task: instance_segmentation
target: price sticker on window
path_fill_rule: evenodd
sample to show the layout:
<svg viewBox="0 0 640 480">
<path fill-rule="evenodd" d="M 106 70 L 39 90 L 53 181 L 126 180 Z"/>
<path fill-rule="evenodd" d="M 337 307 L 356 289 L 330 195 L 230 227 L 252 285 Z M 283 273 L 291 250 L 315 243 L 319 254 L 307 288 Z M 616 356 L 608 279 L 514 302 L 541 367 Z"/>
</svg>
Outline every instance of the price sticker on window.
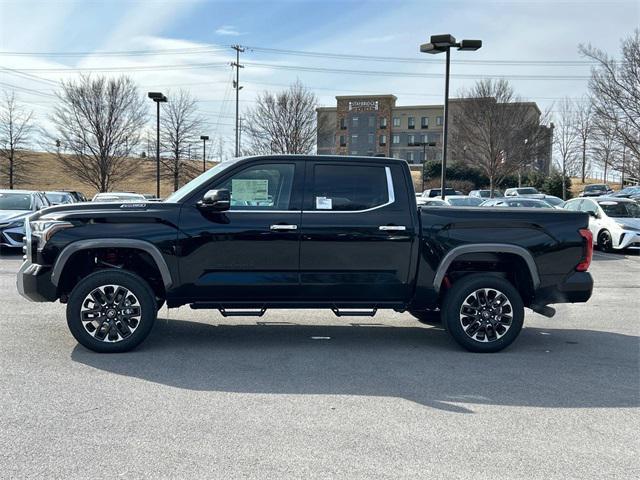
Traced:
<svg viewBox="0 0 640 480">
<path fill-rule="evenodd" d="M 323 197 L 316 197 L 316 209 L 319 210 L 332 210 L 332 200 L 331 198 Z"/>
<path fill-rule="evenodd" d="M 234 201 L 268 201 L 268 180 L 264 179 L 232 179 L 232 194 Z"/>
</svg>

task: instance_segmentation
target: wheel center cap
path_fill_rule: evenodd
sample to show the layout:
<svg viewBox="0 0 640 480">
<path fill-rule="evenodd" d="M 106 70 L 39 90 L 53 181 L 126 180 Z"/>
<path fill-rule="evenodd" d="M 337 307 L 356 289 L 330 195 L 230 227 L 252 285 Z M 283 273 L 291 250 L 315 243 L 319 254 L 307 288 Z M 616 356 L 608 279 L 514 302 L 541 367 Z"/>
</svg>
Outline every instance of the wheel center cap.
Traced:
<svg viewBox="0 0 640 480">
<path fill-rule="evenodd" d="M 482 314 L 481 314 L 484 319 L 488 319 L 490 317 L 490 313 L 487 311 L 483 311 Z"/>
<path fill-rule="evenodd" d="M 116 311 L 112 309 L 109 309 L 106 314 L 108 318 L 114 318 L 116 315 Z"/>
</svg>

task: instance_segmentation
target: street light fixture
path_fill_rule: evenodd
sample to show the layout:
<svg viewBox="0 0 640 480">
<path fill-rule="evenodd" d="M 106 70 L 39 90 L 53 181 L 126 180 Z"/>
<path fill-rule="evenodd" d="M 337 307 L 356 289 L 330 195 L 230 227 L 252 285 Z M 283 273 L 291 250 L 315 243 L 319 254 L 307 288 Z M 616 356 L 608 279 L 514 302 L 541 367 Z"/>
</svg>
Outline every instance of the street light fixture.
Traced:
<svg viewBox="0 0 640 480">
<path fill-rule="evenodd" d="M 447 152 L 448 120 L 449 83 L 450 73 L 450 49 L 453 47 L 463 51 L 475 51 L 482 47 L 482 40 L 463 40 L 459 42 L 450 34 L 444 34 L 442 35 L 434 35 L 430 37 L 430 42 L 420 46 L 420 52 L 432 54 L 446 53 L 445 90 L 443 127 L 442 161 L 441 180 L 441 194 L 443 201 L 445 196 L 445 185 Z"/>
<path fill-rule="evenodd" d="M 205 135 L 203 135 L 199 137 L 203 142 L 203 172 L 207 171 L 206 170 L 206 141 L 209 140 L 209 136 Z"/>
<path fill-rule="evenodd" d="M 425 189 L 425 176 L 426 154 L 426 148 L 427 146 L 431 147 L 435 147 L 436 146 L 436 142 L 413 142 L 415 143 L 410 143 L 409 146 L 421 146 L 423 147 L 423 151 L 422 174 L 422 191 L 426 190 Z"/>
<path fill-rule="evenodd" d="M 156 194 L 157 198 L 160 198 L 160 103 L 167 102 L 167 97 L 160 92 L 148 92 L 148 98 L 152 99 L 156 103 L 157 107 L 157 123 L 156 156 Z"/>
</svg>

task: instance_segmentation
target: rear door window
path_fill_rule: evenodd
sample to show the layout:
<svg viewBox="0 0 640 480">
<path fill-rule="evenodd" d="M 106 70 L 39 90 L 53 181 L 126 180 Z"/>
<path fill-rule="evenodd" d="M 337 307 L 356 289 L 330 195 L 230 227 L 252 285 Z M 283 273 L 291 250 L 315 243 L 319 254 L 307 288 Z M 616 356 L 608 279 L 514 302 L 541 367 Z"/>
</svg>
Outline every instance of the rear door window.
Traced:
<svg viewBox="0 0 640 480">
<path fill-rule="evenodd" d="M 314 211 L 359 211 L 379 207 L 392 202 L 394 198 L 390 198 L 390 190 L 387 178 L 387 172 L 384 166 L 352 165 L 318 164 L 313 166 L 313 179 L 309 194 L 311 196 L 310 209 Z"/>
</svg>

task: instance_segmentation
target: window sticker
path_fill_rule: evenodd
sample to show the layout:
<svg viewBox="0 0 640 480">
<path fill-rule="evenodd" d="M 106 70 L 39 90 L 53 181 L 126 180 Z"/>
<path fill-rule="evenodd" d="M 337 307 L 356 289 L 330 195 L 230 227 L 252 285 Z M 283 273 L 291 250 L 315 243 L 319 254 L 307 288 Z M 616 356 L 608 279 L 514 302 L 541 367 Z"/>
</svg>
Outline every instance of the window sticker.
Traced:
<svg viewBox="0 0 640 480">
<path fill-rule="evenodd" d="M 331 198 L 323 197 L 316 197 L 316 209 L 319 210 L 331 210 L 332 208 L 332 200 Z"/>
<path fill-rule="evenodd" d="M 234 201 L 268 201 L 268 185 L 269 181 L 266 179 L 232 179 L 232 195 Z"/>
</svg>

